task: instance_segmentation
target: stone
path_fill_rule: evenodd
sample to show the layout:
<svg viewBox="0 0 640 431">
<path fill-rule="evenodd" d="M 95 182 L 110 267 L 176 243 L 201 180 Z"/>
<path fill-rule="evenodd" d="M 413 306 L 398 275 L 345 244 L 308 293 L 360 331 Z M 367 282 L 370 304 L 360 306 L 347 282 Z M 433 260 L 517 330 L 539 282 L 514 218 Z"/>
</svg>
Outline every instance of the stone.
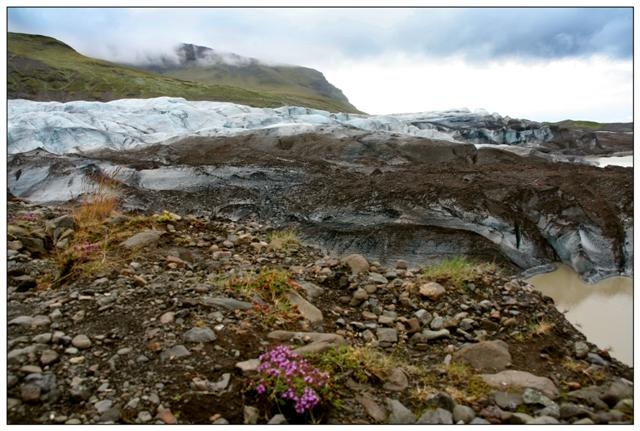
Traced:
<svg viewBox="0 0 640 431">
<path fill-rule="evenodd" d="M 246 425 L 256 425 L 258 421 L 259 415 L 259 409 L 255 407 L 251 406 L 247 406 L 245 405 L 243 409 L 244 423 Z"/>
<path fill-rule="evenodd" d="M 416 423 L 421 424 L 427 424 L 438 425 L 436 424 L 452 425 L 453 423 L 452 413 L 450 411 L 440 408 L 433 410 L 426 410 Z"/>
<path fill-rule="evenodd" d="M 525 404 L 538 404 L 542 405 L 546 407 L 551 406 L 556 404 L 540 392 L 534 389 L 530 388 L 526 388 L 522 395 L 522 399 Z"/>
<path fill-rule="evenodd" d="M 470 422 L 468 423 L 471 425 L 491 425 L 491 423 L 485 419 L 484 418 L 476 417 Z"/>
<path fill-rule="evenodd" d="M 432 330 L 437 330 L 435 331 L 442 329 L 444 326 L 444 319 L 440 316 L 435 316 L 430 323 L 429 326 Z"/>
<path fill-rule="evenodd" d="M 403 370 L 399 368 L 394 368 L 391 372 L 389 376 L 384 383 L 383 388 L 388 391 L 400 392 L 407 388 L 409 384 L 407 376 Z"/>
<path fill-rule="evenodd" d="M 450 336 L 450 334 L 449 330 L 445 329 L 441 329 L 437 331 L 427 330 L 429 329 L 424 329 L 421 333 L 425 338 L 427 340 L 433 340 Z"/>
<path fill-rule="evenodd" d="M 493 340 L 491 341 L 483 341 L 476 344 L 466 345 L 453 354 L 452 361 L 465 363 L 470 366 L 481 372 L 498 372 L 506 369 L 511 363 L 511 356 L 508 349 L 508 345 L 504 342 L 500 340 Z"/>
<path fill-rule="evenodd" d="M 396 329 L 392 328 L 378 328 L 376 332 L 377 339 L 381 343 L 396 343 L 398 340 L 398 334 Z"/>
<path fill-rule="evenodd" d="M 20 394 L 22 401 L 27 403 L 38 402 L 40 399 L 42 390 L 41 390 L 40 386 L 34 383 L 22 384 Z"/>
<path fill-rule="evenodd" d="M 111 408 L 113 404 L 114 403 L 110 400 L 103 400 L 94 404 L 94 407 L 99 414 L 101 414 L 105 412 Z"/>
<path fill-rule="evenodd" d="M 269 425 L 283 425 L 288 423 L 284 415 L 280 414 L 276 414 L 266 423 Z"/>
<path fill-rule="evenodd" d="M 156 418 L 162 421 L 163 423 L 168 424 L 176 424 L 178 423 L 177 419 L 170 409 L 162 408 L 159 407 L 157 413 Z"/>
<path fill-rule="evenodd" d="M 578 341 L 574 343 L 574 349 L 576 358 L 585 358 L 589 352 L 589 348 L 587 344 L 583 341 Z"/>
<path fill-rule="evenodd" d="M 377 318 L 379 324 L 387 326 L 393 326 L 395 320 L 393 317 L 381 315 L 378 319 Z"/>
<path fill-rule="evenodd" d="M 322 323 L 323 319 L 323 315 L 321 311 L 316 307 L 301 296 L 296 292 L 290 290 L 285 292 L 285 296 L 291 304 L 297 306 L 299 312 L 304 319 L 308 320 L 311 325 L 314 326 Z"/>
<path fill-rule="evenodd" d="M 560 423 L 557 419 L 552 417 L 543 415 L 544 416 L 539 416 L 532 419 L 525 423 L 528 425 L 555 425 Z"/>
<path fill-rule="evenodd" d="M 366 258 L 359 254 L 352 254 L 343 258 L 341 262 L 347 265 L 351 270 L 353 275 L 357 275 L 363 273 L 369 272 L 369 264 Z"/>
<path fill-rule="evenodd" d="M 388 422 L 392 425 L 411 424 L 415 424 L 416 420 L 415 415 L 406 407 L 398 400 L 386 398 L 387 407 L 389 412 Z"/>
<path fill-rule="evenodd" d="M 258 367 L 260 364 L 260 360 L 258 359 L 250 359 L 250 360 L 239 362 L 235 364 L 235 367 L 241 370 L 242 373 L 245 374 L 256 371 Z"/>
<path fill-rule="evenodd" d="M 344 337 L 338 334 L 311 332 L 295 332 L 289 331 L 277 330 L 270 332 L 266 337 L 280 341 L 288 341 L 297 340 L 310 341 L 311 343 L 301 347 L 294 349 L 294 352 L 302 354 L 315 353 L 323 352 L 337 346 L 346 344 Z"/>
<path fill-rule="evenodd" d="M 32 365 L 25 365 L 20 368 L 20 371 L 25 373 L 32 374 L 40 374 L 42 373 L 42 369 L 38 366 Z"/>
<path fill-rule="evenodd" d="M 440 284 L 436 282 L 429 282 L 420 286 L 419 291 L 419 295 L 426 297 L 431 300 L 436 300 L 446 293 L 445 288 Z"/>
<path fill-rule="evenodd" d="M 396 269 L 400 269 L 404 270 L 408 269 L 408 263 L 404 260 L 397 260 L 396 265 Z"/>
<path fill-rule="evenodd" d="M 414 314 L 416 318 L 420 321 L 422 325 L 429 325 L 433 318 L 433 316 L 431 313 L 426 310 L 422 309 L 418 310 L 414 313 Z"/>
<path fill-rule="evenodd" d="M 150 412 L 146 411 L 142 411 L 138 413 L 137 417 L 137 421 L 142 423 L 146 423 L 151 421 L 153 418 Z"/>
<path fill-rule="evenodd" d="M 377 404 L 367 393 L 361 395 L 357 393 L 354 398 L 363 406 L 368 415 L 376 421 L 382 423 L 387 420 L 387 413 L 384 408 Z"/>
<path fill-rule="evenodd" d="M 585 359 L 591 363 L 605 367 L 609 365 L 609 363 L 600 356 L 594 353 L 589 353 L 587 354 L 587 358 Z"/>
<path fill-rule="evenodd" d="M 51 320 L 49 316 L 43 315 L 35 315 L 31 323 L 31 326 L 34 327 L 43 326 L 47 326 L 51 324 Z"/>
<path fill-rule="evenodd" d="M 44 365 L 48 365 L 58 360 L 59 359 L 59 355 L 56 351 L 52 350 L 48 349 L 50 350 L 46 350 L 41 353 L 40 362 Z"/>
<path fill-rule="evenodd" d="M 121 417 L 121 412 L 120 408 L 116 407 L 112 407 L 106 411 L 99 417 L 98 422 L 102 423 L 106 422 L 113 423 L 117 422 Z"/>
<path fill-rule="evenodd" d="M 540 377 L 524 371 L 514 370 L 506 370 L 495 374 L 481 374 L 480 377 L 490 386 L 495 388 L 502 389 L 509 387 L 527 388 L 527 387 L 535 389 L 539 391 L 551 399 L 556 399 L 559 395 L 559 391 L 553 382 L 549 379 L 545 377 Z"/>
<path fill-rule="evenodd" d="M 202 299 L 203 305 L 208 306 L 216 306 L 221 307 L 228 310 L 248 310 L 253 308 L 252 304 L 248 302 L 236 300 L 237 299 L 222 297 L 207 297 Z"/>
<path fill-rule="evenodd" d="M 520 425 L 522 424 L 526 424 L 533 420 L 533 417 L 527 414 L 518 412 L 515 412 L 510 414 L 507 419 L 507 423 L 512 424 L 516 424 Z"/>
<path fill-rule="evenodd" d="M 601 398 L 609 407 L 615 406 L 620 400 L 633 397 L 633 387 L 623 382 L 618 380 L 611 383 Z"/>
<path fill-rule="evenodd" d="M 297 281 L 298 285 L 304 290 L 306 295 L 309 300 L 314 300 L 321 296 L 324 292 L 324 288 L 320 287 L 313 283 L 307 281 L 301 280 L 303 281 Z"/>
<path fill-rule="evenodd" d="M 379 284 L 387 284 L 388 282 L 387 278 L 382 275 L 383 274 L 375 273 L 369 273 L 368 281 Z"/>
<path fill-rule="evenodd" d="M 603 389 L 596 386 L 591 386 L 567 393 L 567 400 L 596 407 L 597 408 L 603 410 L 608 408 L 607 404 L 603 401 L 601 399 Z"/>
<path fill-rule="evenodd" d="M 439 392 L 427 399 L 424 405 L 425 408 L 430 409 L 441 408 L 451 412 L 454 408 L 456 404 L 452 397 L 448 393 L 444 392 Z"/>
<path fill-rule="evenodd" d="M 474 419 L 476 415 L 474 410 L 470 407 L 458 404 L 454 408 L 452 414 L 453 422 L 458 423 L 462 422 L 468 424 Z"/>
<path fill-rule="evenodd" d="M 14 325 L 23 326 L 31 326 L 31 325 L 33 321 L 33 317 L 29 316 L 19 316 L 7 322 L 8 326 Z"/>
<path fill-rule="evenodd" d="M 158 242 L 162 234 L 162 232 L 154 230 L 145 230 L 147 231 L 140 232 L 134 235 L 121 243 L 120 246 L 130 250 L 142 248 L 154 245 Z"/>
<path fill-rule="evenodd" d="M 204 343 L 211 342 L 215 341 L 217 337 L 214 332 L 209 328 L 205 328 L 195 327 L 185 332 L 183 337 L 185 342 L 198 343 Z"/>
<path fill-rule="evenodd" d="M 633 399 L 629 398 L 621 400 L 615 405 L 614 409 L 620 411 L 625 414 L 629 415 L 633 415 L 634 411 L 633 410 Z"/>
<path fill-rule="evenodd" d="M 32 342 L 42 344 L 47 344 L 47 343 L 51 342 L 52 337 L 52 333 L 43 333 L 37 335 L 32 338 Z"/>
<path fill-rule="evenodd" d="M 85 335 L 81 334 L 74 337 L 71 342 L 73 346 L 79 349 L 85 349 L 89 348 L 92 344 L 91 340 Z"/>
<path fill-rule="evenodd" d="M 163 362 L 176 358 L 179 358 L 187 356 L 191 354 L 185 346 L 181 345 L 176 345 L 160 353 L 160 361 Z"/>
<path fill-rule="evenodd" d="M 573 425 L 593 425 L 595 424 L 594 421 L 587 417 L 586 417 L 573 422 Z"/>
<path fill-rule="evenodd" d="M 502 409 L 514 411 L 517 407 L 523 403 L 522 394 L 510 392 L 498 391 L 493 394 L 495 403 Z"/>
</svg>

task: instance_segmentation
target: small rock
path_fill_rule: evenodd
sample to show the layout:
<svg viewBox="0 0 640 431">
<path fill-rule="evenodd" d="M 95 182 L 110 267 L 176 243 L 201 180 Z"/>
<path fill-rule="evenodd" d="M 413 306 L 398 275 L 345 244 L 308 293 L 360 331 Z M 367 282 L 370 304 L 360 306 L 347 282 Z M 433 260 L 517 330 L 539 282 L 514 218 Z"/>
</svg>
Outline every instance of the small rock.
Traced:
<svg viewBox="0 0 640 431">
<path fill-rule="evenodd" d="M 546 407 L 553 405 L 555 405 L 555 403 L 538 391 L 530 388 L 526 388 L 522 395 L 523 402 L 526 404 L 538 404 L 542 405 Z"/>
<path fill-rule="evenodd" d="M 58 360 L 59 359 L 59 355 L 56 351 L 52 350 L 46 350 L 41 353 L 40 361 L 43 365 L 47 365 L 52 363 Z"/>
<path fill-rule="evenodd" d="M 191 354 L 185 346 L 181 345 L 176 345 L 160 353 L 160 361 L 163 362 L 170 360 L 174 358 L 179 358 L 187 356 Z"/>
<path fill-rule="evenodd" d="M 243 374 L 246 374 L 257 370 L 257 369 L 260 364 L 260 360 L 258 359 L 251 359 L 249 360 L 236 363 L 235 367 L 241 370 Z"/>
<path fill-rule="evenodd" d="M 383 389 L 389 391 L 400 392 L 407 388 L 409 384 L 408 379 L 405 373 L 402 369 L 398 368 L 394 368 L 391 372 L 389 376 L 384 384 Z"/>
<path fill-rule="evenodd" d="M 508 349 L 508 345 L 504 342 L 500 340 L 495 340 L 491 341 L 485 341 L 474 344 L 464 346 L 453 354 L 453 361 L 465 363 L 482 372 L 496 372 L 504 370 L 511 364 L 511 356 Z"/>
<path fill-rule="evenodd" d="M 369 277 L 368 278 L 370 282 L 373 282 L 379 284 L 387 284 L 388 282 L 387 278 L 382 275 L 383 274 L 375 273 L 369 273 Z"/>
<path fill-rule="evenodd" d="M 121 417 L 121 412 L 120 408 L 116 407 L 112 407 L 106 411 L 99 417 L 98 422 L 102 423 L 107 422 L 111 423 L 112 422 L 114 423 L 118 421 Z"/>
<path fill-rule="evenodd" d="M 303 318 L 309 321 L 312 326 L 319 324 L 323 321 L 323 315 L 320 310 L 297 293 L 292 290 L 285 292 L 285 296 L 289 301 L 293 305 L 297 306 L 299 312 Z"/>
<path fill-rule="evenodd" d="M 368 415 L 378 422 L 383 422 L 387 419 L 387 414 L 383 407 L 379 406 L 367 393 L 361 395 L 356 393 L 355 398 L 365 409 Z"/>
<path fill-rule="evenodd" d="M 47 326 L 51 324 L 51 320 L 49 316 L 43 315 L 35 315 L 31 323 L 31 326 L 34 327 L 43 326 Z"/>
<path fill-rule="evenodd" d="M 282 425 L 287 424 L 287 421 L 284 415 L 280 414 L 276 414 L 266 423 L 269 425 Z"/>
<path fill-rule="evenodd" d="M 430 324 L 431 320 L 433 319 L 433 315 L 429 312 L 427 310 L 421 309 L 414 313 L 415 317 L 420 321 L 422 325 L 426 325 Z"/>
<path fill-rule="evenodd" d="M 207 297 L 202 299 L 203 305 L 208 306 L 218 306 L 232 311 L 235 310 L 248 310 L 253 308 L 252 304 L 248 302 L 236 300 L 237 299 L 222 297 Z"/>
<path fill-rule="evenodd" d="M 437 331 L 434 331 L 426 329 L 421 332 L 421 333 L 425 338 L 427 340 L 433 340 L 445 337 L 449 337 L 451 335 L 450 334 L 449 330 L 445 329 L 441 329 Z"/>
<path fill-rule="evenodd" d="M 137 421 L 142 423 L 146 423 L 151 421 L 153 417 L 152 416 L 150 412 L 146 411 L 142 411 L 138 413 L 137 417 Z"/>
<path fill-rule="evenodd" d="M 8 322 L 8 326 L 14 325 L 23 326 L 31 326 L 31 325 L 33 321 L 33 317 L 29 316 L 20 316 L 13 319 Z"/>
<path fill-rule="evenodd" d="M 397 400 L 386 398 L 387 407 L 390 412 L 388 420 L 389 424 L 395 425 L 408 424 L 415 424 L 416 420 L 415 415 L 399 401 Z"/>
<path fill-rule="evenodd" d="M 509 387 L 532 388 L 537 390 L 552 399 L 556 399 L 559 395 L 559 391 L 553 382 L 549 379 L 545 377 L 539 377 L 527 372 L 516 370 L 506 370 L 496 374 L 481 374 L 480 376 L 488 385 L 499 389 L 503 389 Z"/>
<path fill-rule="evenodd" d="M 586 357 L 589 351 L 589 348 L 587 344 L 583 341 L 576 341 L 574 345 L 575 356 L 580 359 Z"/>
<path fill-rule="evenodd" d="M 523 400 L 521 395 L 517 393 L 507 392 L 502 391 L 498 391 L 494 393 L 494 400 L 496 404 L 502 409 L 514 411 L 517 407 L 523 403 Z"/>
<path fill-rule="evenodd" d="M 195 327 L 187 331 L 184 335 L 184 339 L 186 342 L 199 343 L 203 343 L 212 342 L 216 340 L 216 336 L 214 332 L 209 328 L 203 328 Z"/>
<path fill-rule="evenodd" d="M 419 289 L 419 294 L 432 300 L 436 300 L 446 293 L 446 291 L 444 287 L 438 283 L 434 282 L 428 282 L 428 283 L 421 285 Z"/>
<path fill-rule="evenodd" d="M 573 422 L 573 425 L 594 425 L 594 421 L 587 417 L 586 417 Z"/>
<path fill-rule="evenodd" d="M 470 407 L 459 404 L 457 404 L 454 408 L 452 413 L 453 421 L 456 423 L 462 422 L 468 424 L 474 419 L 476 415 L 474 410 Z"/>
<path fill-rule="evenodd" d="M 408 263 L 404 260 L 398 260 L 396 263 L 396 269 L 400 269 L 404 270 L 408 269 Z"/>
<path fill-rule="evenodd" d="M 396 329 L 390 328 L 378 328 L 376 332 L 377 337 L 379 342 L 384 343 L 396 343 L 398 340 L 398 334 Z"/>
<path fill-rule="evenodd" d="M 605 367 L 609 365 L 609 363 L 601 357 L 598 355 L 594 353 L 588 353 L 586 359 L 591 363 Z"/>
<path fill-rule="evenodd" d="M 39 401 L 41 396 L 41 389 L 39 385 L 32 383 L 22 384 L 21 391 L 21 397 L 22 401 L 27 403 Z"/>
<path fill-rule="evenodd" d="M 560 423 L 558 420 L 552 417 L 543 415 L 544 416 L 539 416 L 532 419 L 525 423 L 528 425 L 555 425 Z"/>
<path fill-rule="evenodd" d="M 89 348 L 92 344 L 91 340 L 85 335 L 81 334 L 74 337 L 71 342 L 73 346 L 79 349 L 85 349 Z"/>
<path fill-rule="evenodd" d="M 124 356 L 132 352 L 133 348 L 129 347 L 124 347 L 126 348 L 122 348 L 117 351 L 117 354 L 121 356 Z"/>
<path fill-rule="evenodd" d="M 168 424 L 177 424 L 177 419 L 170 409 L 158 408 L 158 412 L 156 416 L 156 418 L 162 421 L 163 423 Z"/>
<path fill-rule="evenodd" d="M 634 412 L 633 407 L 633 399 L 629 398 L 621 400 L 615 405 L 614 409 L 620 411 L 623 413 L 629 415 L 633 415 Z"/>
<path fill-rule="evenodd" d="M 94 404 L 94 406 L 96 410 L 99 414 L 101 414 L 105 412 L 111 408 L 113 403 L 111 400 L 103 400 Z"/>
<path fill-rule="evenodd" d="M 491 425 L 491 423 L 485 419 L 484 418 L 476 417 L 470 422 L 468 423 L 471 425 Z"/>
<path fill-rule="evenodd" d="M 420 424 L 439 424 L 452 425 L 453 423 L 452 413 L 447 410 L 440 408 L 433 410 L 427 410 L 420 418 L 417 423 Z"/>
<path fill-rule="evenodd" d="M 148 246 L 155 245 L 159 240 L 163 232 L 152 230 L 146 230 L 148 231 L 139 232 L 120 244 L 120 246 L 130 250 L 147 247 Z"/>
<path fill-rule="evenodd" d="M 253 425 L 257 424 L 259 416 L 259 409 L 255 407 L 251 406 L 244 406 L 243 410 L 244 418 L 244 424 L 247 425 Z"/>
<path fill-rule="evenodd" d="M 437 330 L 435 331 L 442 329 L 444 325 L 444 320 L 443 318 L 439 316 L 435 316 L 430 323 L 429 326 L 432 330 Z"/>
<path fill-rule="evenodd" d="M 20 371 L 25 373 L 32 374 L 40 374 L 42 373 L 42 369 L 38 366 L 32 365 L 25 365 L 20 368 Z"/>
<path fill-rule="evenodd" d="M 351 270 L 353 275 L 357 275 L 361 273 L 365 273 L 369 271 L 369 264 L 366 258 L 359 254 L 352 254 L 347 256 L 342 259 L 342 263 L 347 265 Z"/>
<path fill-rule="evenodd" d="M 615 406 L 620 400 L 633 397 L 633 386 L 628 385 L 621 381 L 614 381 L 607 389 L 601 398 L 609 407 Z"/>
</svg>

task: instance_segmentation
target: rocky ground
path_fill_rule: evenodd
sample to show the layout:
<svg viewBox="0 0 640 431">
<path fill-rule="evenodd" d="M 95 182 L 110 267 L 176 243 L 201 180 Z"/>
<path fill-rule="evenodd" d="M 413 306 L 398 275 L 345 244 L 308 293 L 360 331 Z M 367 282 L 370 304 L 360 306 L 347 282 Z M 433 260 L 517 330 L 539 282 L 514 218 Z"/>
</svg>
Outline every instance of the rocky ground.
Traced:
<svg viewBox="0 0 640 431">
<path fill-rule="evenodd" d="M 331 373 L 330 391 L 335 403 L 321 404 L 314 419 L 333 424 L 408 423 L 435 424 L 576 424 L 633 423 L 633 371 L 593 345 L 555 309 L 551 299 L 536 292 L 527 283 L 495 265 L 481 264 L 428 272 L 400 260 L 386 267 L 359 256 L 326 256 L 316 247 L 301 244 L 293 234 L 276 232 L 254 221 L 233 222 L 183 214 L 112 214 L 97 224 L 66 207 L 38 206 L 16 199 L 8 201 L 7 368 L 8 422 L 14 424 L 178 423 L 182 424 L 273 423 L 305 421 L 310 418 L 280 413 L 255 392 L 256 359 L 273 345 L 286 344 L 306 355 L 311 363 Z M 285 275 L 284 290 L 265 295 L 257 281 L 271 270 Z"/>
</svg>

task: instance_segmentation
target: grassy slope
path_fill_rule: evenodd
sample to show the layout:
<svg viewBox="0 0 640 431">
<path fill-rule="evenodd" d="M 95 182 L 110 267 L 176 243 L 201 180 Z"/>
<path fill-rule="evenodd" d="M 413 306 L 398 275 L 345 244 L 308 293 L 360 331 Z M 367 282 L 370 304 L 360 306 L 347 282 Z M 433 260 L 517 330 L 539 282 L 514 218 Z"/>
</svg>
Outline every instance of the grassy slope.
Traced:
<svg viewBox="0 0 640 431">
<path fill-rule="evenodd" d="M 201 82 L 188 81 L 160 75 L 83 56 L 58 40 L 44 36 L 13 33 L 8 33 L 8 66 L 7 89 L 9 98 L 22 98 L 45 101 L 94 100 L 106 101 L 124 98 L 144 98 L 164 96 L 183 97 L 189 100 L 203 100 L 226 101 L 261 107 L 273 107 L 291 104 L 333 111 L 355 112 L 355 108 L 346 103 L 320 97 L 316 99 L 249 90 L 232 86 Z"/>
<path fill-rule="evenodd" d="M 356 112 L 355 108 L 350 104 L 342 92 L 328 83 L 322 74 L 316 70 L 308 68 L 292 66 L 271 66 L 260 64 L 254 64 L 243 66 L 236 66 L 222 64 L 208 67 L 185 67 L 161 72 L 168 76 L 191 81 L 229 85 L 266 93 L 288 99 L 305 101 L 304 105 L 330 102 L 344 107 L 341 111 Z"/>
</svg>

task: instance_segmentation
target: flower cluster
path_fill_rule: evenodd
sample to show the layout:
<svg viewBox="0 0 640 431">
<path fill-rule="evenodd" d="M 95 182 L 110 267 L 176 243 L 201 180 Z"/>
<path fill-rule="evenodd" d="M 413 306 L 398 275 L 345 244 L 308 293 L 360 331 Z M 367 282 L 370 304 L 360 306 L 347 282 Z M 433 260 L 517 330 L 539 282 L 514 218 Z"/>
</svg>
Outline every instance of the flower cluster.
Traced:
<svg viewBox="0 0 640 431">
<path fill-rule="evenodd" d="M 255 388 L 259 394 L 266 394 L 280 400 L 293 402 L 295 410 L 299 415 L 311 410 L 320 402 L 319 393 L 326 387 L 330 376 L 313 367 L 300 355 L 293 352 L 287 346 L 281 345 L 263 354 L 259 358 L 261 362 L 257 370 L 259 374 L 259 380 Z"/>
</svg>

